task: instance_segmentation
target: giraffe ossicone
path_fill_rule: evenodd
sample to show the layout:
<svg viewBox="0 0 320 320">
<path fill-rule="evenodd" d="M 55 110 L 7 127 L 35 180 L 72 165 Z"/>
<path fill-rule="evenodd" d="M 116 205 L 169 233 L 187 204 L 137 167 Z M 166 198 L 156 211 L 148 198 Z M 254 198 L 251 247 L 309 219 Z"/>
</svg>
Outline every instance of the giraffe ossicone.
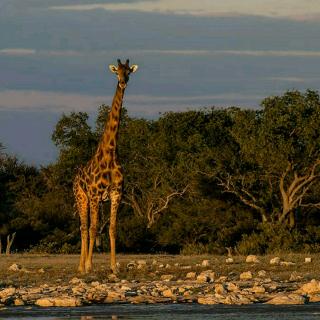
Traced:
<svg viewBox="0 0 320 320">
<path fill-rule="evenodd" d="M 74 179 L 73 188 L 77 210 L 80 218 L 81 244 L 81 250 L 79 267 L 79 271 L 89 273 L 92 269 L 92 261 L 94 245 L 99 221 L 99 205 L 101 201 L 105 201 L 109 199 L 111 203 L 109 232 L 110 242 L 110 264 L 112 272 L 117 273 L 116 260 L 116 222 L 117 214 L 122 195 L 123 177 L 121 166 L 117 154 L 117 143 L 122 103 L 125 89 L 129 80 L 129 75 L 138 69 L 137 65 L 129 66 L 129 59 L 123 64 L 118 58 L 118 66 L 110 65 L 109 67 L 110 71 L 116 74 L 118 81 L 110 112 L 101 138 L 95 153 L 85 166 L 81 167 Z"/>
</svg>

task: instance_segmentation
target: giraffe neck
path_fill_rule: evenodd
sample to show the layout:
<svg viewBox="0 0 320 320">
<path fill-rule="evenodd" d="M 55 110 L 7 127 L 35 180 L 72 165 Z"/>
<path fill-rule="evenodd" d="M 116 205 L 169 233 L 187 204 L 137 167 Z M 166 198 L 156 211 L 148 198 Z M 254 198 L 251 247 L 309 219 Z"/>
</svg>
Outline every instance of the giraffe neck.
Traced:
<svg viewBox="0 0 320 320">
<path fill-rule="evenodd" d="M 116 148 L 118 131 L 119 129 L 120 118 L 123 99 L 124 91 L 126 89 L 121 89 L 118 83 L 116 90 L 112 103 L 111 111 L 110 111 L 107 122 L 106 123 L 105 128 L 102 139 L 102 146 L 100 146 L 104 149 L 109 147 L 114 148 Z"/>
</svg>

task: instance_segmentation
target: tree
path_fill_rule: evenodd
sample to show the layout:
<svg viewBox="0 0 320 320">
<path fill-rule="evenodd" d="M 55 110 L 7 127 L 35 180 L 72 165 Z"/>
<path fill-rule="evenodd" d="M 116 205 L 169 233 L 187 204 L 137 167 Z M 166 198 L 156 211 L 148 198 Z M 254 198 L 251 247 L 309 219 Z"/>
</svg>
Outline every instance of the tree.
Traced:
<svg viewBox="0 0 320 320">
<path fill-rule="evenodd" d="M 273 221 L 281 223 L 286 223 L 292 227 L 295 225 L 295 216 L 297 209 L 305 207 L 318 207 L 320 199 L 314 192 L 315 186 L 319 183 L 320 175 L 320 107 L 319 94 L 313 91 L 308 91 L 304 94 L 297 91 L 291 91 L 281 96 L 267 98 L 262 103 L 263 111 L 234 110 L 232 116 L 234 124 L 229 131 L 236 144 L 235 152 L 231 168 L 223 167 L 218 157 L 217 161 L 220 165 L 220 171 L 217 175 L 218 182 L 225 192 L 234 193 L 241 201 L 260 212 L 263 221 Z"/>
</svg>

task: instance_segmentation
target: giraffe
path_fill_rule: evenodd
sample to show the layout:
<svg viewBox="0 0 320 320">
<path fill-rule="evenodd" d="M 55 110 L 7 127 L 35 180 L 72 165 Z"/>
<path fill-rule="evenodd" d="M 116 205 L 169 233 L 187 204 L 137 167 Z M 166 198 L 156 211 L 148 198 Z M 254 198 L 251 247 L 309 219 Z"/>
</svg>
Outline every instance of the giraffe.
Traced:
<svg viewBox="0 0 320 320">
<path fill-rule="evenodd" d="M 129 66 L 129 59 L 124 65 L 118 58 L 118 67 L 109 64 L 109 70 L 117 75 L 118 81 L 110 112 L 101 138 L 96 151 L 93 156 L 84 167 L 80 168 L 74 180 L 73 187 L 77 211 L 80 217 L 81 245 L 81 250 L 79 267 L 78 271 L 89 273 L 92 269 L 92 260 L 93 250 L 99 218 L 99 204 L 103 201 L 110 199 L 111 204 L 109 232 L 110 242 L 110 249 L 111 269 L 113 273 L 117 273 L 115 245 L 116 229 L 116 217 L 122 194 L 123 177 L 122 170 L 117 155 L 117 140 L 120 120 L 120 116 L 124 92 L 129 79 L 129 75 L 138 69 L 137 65 Z"/>
</svg>

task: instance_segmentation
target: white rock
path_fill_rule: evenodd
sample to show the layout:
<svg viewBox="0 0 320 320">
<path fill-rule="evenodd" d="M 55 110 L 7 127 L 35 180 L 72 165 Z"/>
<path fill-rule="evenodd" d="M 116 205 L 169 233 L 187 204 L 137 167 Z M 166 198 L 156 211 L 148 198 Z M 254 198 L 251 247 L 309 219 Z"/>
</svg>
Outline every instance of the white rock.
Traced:
<svg viewBox="0 0 320 320">
<path fill-rule="evenodd" d="M 208 260 L 203 260 L 201 264 L 203 266 L 201 267 L 206 267 L 210 266 L 210 261 Z"/>
<path fill-rule="evenodd" d="M 258 263 L 260 262 L 256 255 L 248 255 L 246 258 L 246 263 Z"/>
<path fill-rule="evenodd" d="M 234 262 L 233 258 L 230 257 L 226 259 L 226 263 L 228 264 L 232 264 Z"/>
<path fill-rule="evenodd" d="M 312 258 L 310 257 L 306 257 L 305 259 L 305 263 L 311 263 L 312 262 Z"/>
<path fill-rule="evenodd" d="M 274 257 L 276 258 L 272 258 L 270 261 L 270 264 L 273 265 L 279 265 L 281 260 L 280 259 L 279 257 Z"/>
</svg>

